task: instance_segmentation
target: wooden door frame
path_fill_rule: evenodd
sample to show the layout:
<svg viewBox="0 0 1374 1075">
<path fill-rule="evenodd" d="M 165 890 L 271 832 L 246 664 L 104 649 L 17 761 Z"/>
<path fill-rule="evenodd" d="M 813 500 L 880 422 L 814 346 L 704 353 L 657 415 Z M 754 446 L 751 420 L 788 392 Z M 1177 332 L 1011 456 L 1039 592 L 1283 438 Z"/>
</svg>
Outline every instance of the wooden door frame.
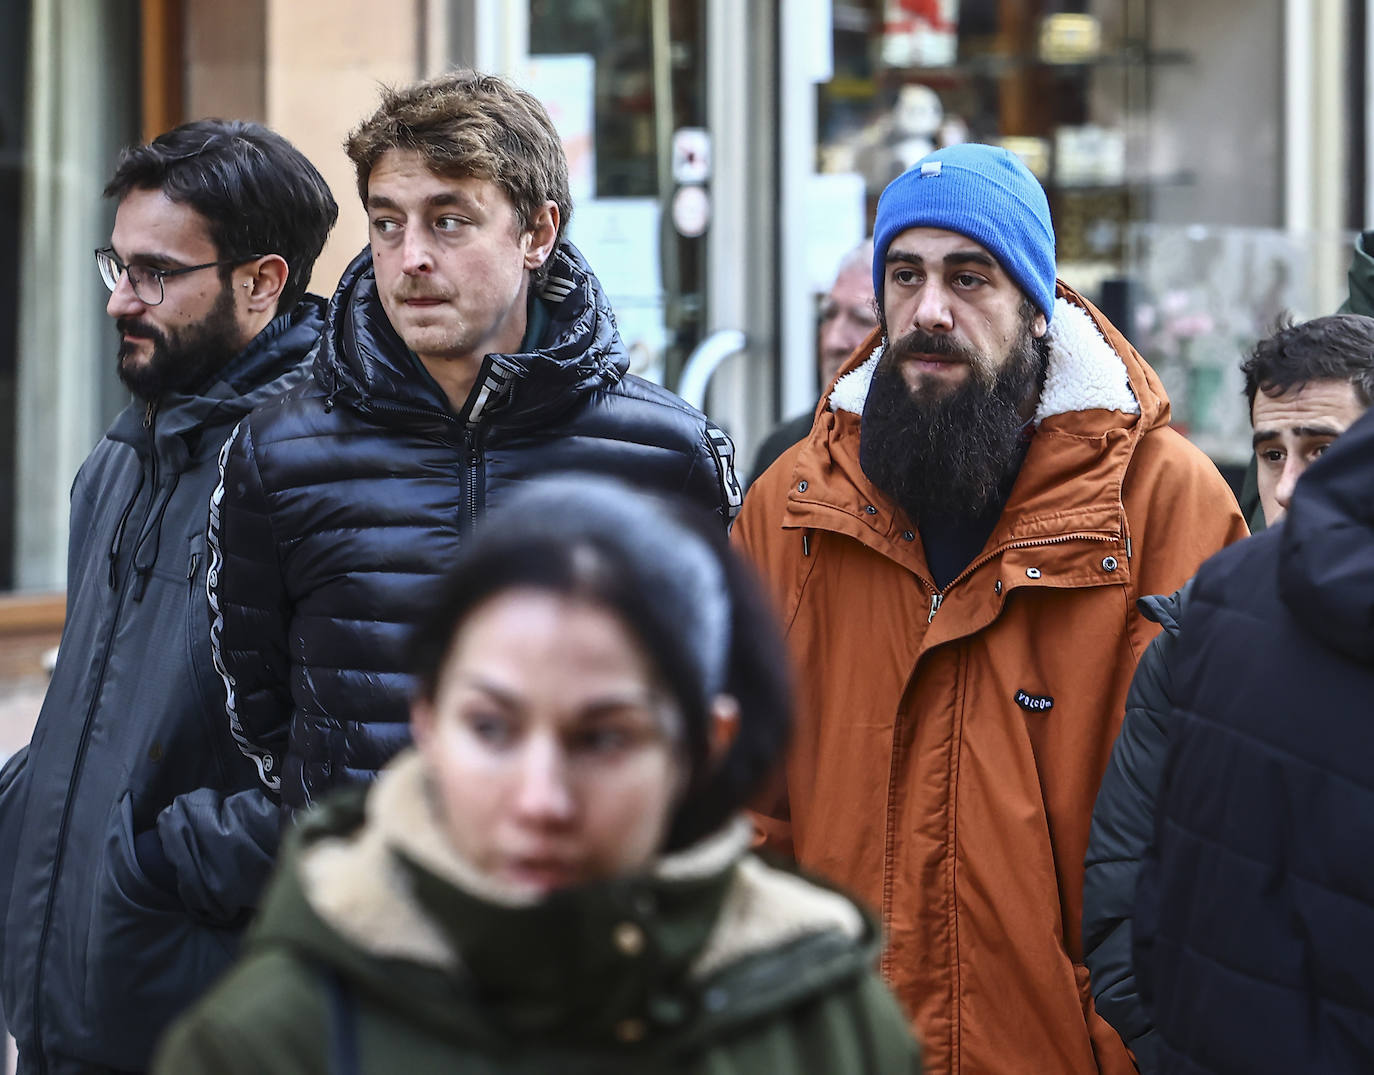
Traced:
<svg viewBox="0 0 1374 1075">
<path fill-rule="evenodd" d="M 142 121 L 141 125 L 144 142 L 184 122 L 185 50 L 183 0 L 141 0 L 140 12 Z"/>
</svg>

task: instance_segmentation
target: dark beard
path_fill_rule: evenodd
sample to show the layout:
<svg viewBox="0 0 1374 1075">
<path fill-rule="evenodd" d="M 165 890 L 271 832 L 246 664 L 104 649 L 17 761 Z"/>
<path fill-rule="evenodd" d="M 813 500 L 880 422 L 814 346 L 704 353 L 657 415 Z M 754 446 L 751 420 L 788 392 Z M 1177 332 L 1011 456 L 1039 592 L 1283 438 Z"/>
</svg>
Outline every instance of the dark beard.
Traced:
<svg viewBox="0 0 1374 1075">
<path fill-rule="evenodd" d="M 974 518 L 1007 495 L 1022 458 L 1023 407 L 1038 395 L 1045 375 L 1048 345 L 1025 327 L 1003 366 L 988 380 L 985 363 L 970 362 L 964 382 L 947 391 L 924 391 L 913 395 L 902 375 L 897 359 L 910 353 L 964 355 L 948 338 L 916 330 L 891 344 L 876 368 L 861 419 L 860 464 L 870 481 L 899 504 L 914 523 L 940 514 Z"/>
<path fill-rule="evenodd" d="M 170 393 L 185 392 L 201 388 L 241 350 L 232 289 L 226 284 L 212 308 L 203 319 L 178 331 L 165 333 L 149 323 L 122 317 L 115 322 L 121 336 L 117 368 L 119 379 L 138 398 L 146 401 L 160 398 Z M 126 362 L 130 351 L 122 339 L 125 332 L 152 340 L 152 353 L 147 362 L 135 367 Z"/>
</svg>

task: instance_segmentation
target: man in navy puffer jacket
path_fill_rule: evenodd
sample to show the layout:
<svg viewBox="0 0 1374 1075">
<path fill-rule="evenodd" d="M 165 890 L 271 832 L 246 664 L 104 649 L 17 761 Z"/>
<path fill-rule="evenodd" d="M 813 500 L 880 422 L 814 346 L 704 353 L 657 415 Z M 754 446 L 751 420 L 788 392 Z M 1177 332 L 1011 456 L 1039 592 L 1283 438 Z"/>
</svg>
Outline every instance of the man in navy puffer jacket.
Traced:
<svg viewBox="0 0 1374 1075">
<path fill-rule="evenodd" d="M 433 589 L 488 506 L 528 479 L 562 470 L 599 472 L 690 497 L 728 522 L 739 502 L 729 438 L 674 394 L 627 374 L 627 356 L 600 285 L 576 249 L 562 237 L 570 213 L 566 161 L 548 115 L 534 98 L 499 78 L 460 71 L 384 94 L 383 104 L 347 141 L 369 223 L 370 246 L 348 267 L 331 302 L 312 380 L 246 419 L 226 449 L 211 527 L 213 640 L 226 684 L 231 731 L 269 793 L 289 809 L 304 807 L 333 785 L 368 778 L 409 741 L 406 640 Z"/>
<path fill-rule="evenodd" d="M 1173 709 L 1159 790 L 1155 836 L 1140 869 L 1133 951 L 1141 995 L 1156 1030 L 1156 1068 L 1165 1072 L 1321 1072 L 1325 1075 L 1374 1071 L 1374 871 L 1370 865 L 1374 834 L 1374 727 L 1369 700 L 1374 693 L 1374 414 L 1367 413 L 1314 464 L 1297 485 L 1284 526 L 1227 549 L 1203 566 L 1194 581 L 1172 668 Z"/>
</svg>

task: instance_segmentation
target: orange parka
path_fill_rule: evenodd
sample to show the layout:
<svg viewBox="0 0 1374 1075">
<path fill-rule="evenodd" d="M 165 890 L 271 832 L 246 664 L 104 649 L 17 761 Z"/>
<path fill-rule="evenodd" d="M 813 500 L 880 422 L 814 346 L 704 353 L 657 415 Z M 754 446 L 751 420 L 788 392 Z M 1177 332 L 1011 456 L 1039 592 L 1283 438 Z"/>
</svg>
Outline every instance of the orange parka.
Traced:
<svg viewBox="0 0 1374 1075">
<path fill-rule="evenodd" d="M 855 353 L 820 407 L 810 437 L 783 455 L 749 491 L 733 537 L 762 573 L 782 616 L 798 676 L 799 716 L 780 803 L 759 819 L 774 847 L 792 853 L 801 865 L 846 887 L 879 912 L 889 939 L 882 966 L 924 1040 L 928 1073 L 1130 1073 L 1134 1067 L 1118 1035 L 1093 1010 L 1080 933 L 1083 864 L 1094 800 L 1120 721 L 1133 669 L 1157 627 L 1137 613 L 1137 597 L 1176 590 L 1210 554 L 1247 533 L 1234 498 L 1212 463 L 1169 426 L 1169 402 L 1155 374 L 1096 309 L 1061 284 L 1050 331 L 1051 357 L 1034 435 L 1005 509 L 983 552 L 942 591 L 932 583 L 916 526 L 864 476 L 859 464 L 859 415 L 876 360 L 877 333 Z"/>
</svg>

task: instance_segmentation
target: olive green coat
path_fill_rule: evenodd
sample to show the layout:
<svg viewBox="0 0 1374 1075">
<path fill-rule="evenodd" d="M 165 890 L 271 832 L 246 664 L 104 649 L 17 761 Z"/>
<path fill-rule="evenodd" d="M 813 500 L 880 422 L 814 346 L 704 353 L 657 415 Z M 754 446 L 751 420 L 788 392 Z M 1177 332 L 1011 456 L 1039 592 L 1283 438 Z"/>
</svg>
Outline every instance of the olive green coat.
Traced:
<svg viewBox="0 0 1374 1075">
<path fill-rule="evenodd" d="M 871 922 L 841 895 L 764 864 L 748 853 L 749 827 L 735 826 L 689 850 L 660 860 L 651 873 L 564 893 L 524 906 L 498 891 L 456 857 L 436 822 L 423 772 L 413 754 L 401 757 L 368 794 L 349 792 L 300 825 L 247 943 L 245 958 L 167 1035 L 153 1069 L 166 1075 L 298 1075 L 330 1072 L 581 1073 L 907 1073 L 919 1071 L 918 1054 L 895 1003 L 872 969 L 879 945 Z"/>
</svg>

